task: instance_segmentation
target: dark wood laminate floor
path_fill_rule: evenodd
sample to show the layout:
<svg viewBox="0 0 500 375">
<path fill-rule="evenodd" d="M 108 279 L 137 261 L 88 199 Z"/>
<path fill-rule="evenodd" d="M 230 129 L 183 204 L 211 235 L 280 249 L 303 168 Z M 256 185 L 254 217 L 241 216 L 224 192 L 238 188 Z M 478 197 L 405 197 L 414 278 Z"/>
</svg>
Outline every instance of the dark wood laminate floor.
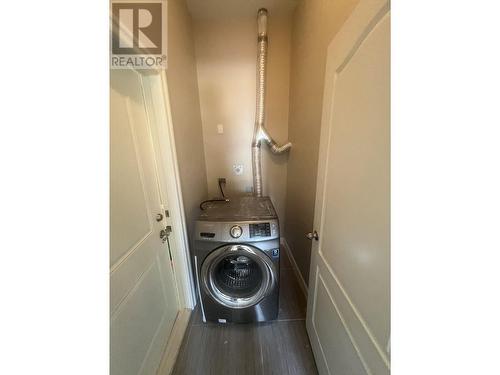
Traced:
<svg viewBox="0 0 500 375">
<path fill-rule="evenodd" d="M 281 252 L 280 277 L 280 307 L 278 319 L 272 322 L 249 324 L 227 324 L 203 323 L 200 310 L 196 308 L 191 317 L 173 372 L 177 375 L 200 375 L 211 374 L 216 375 L 229 374 L 245 375 L 250 374 L 309 375 L 318 374 L 305 327 L 306 301 L 284 249 Z"/>
</svg>

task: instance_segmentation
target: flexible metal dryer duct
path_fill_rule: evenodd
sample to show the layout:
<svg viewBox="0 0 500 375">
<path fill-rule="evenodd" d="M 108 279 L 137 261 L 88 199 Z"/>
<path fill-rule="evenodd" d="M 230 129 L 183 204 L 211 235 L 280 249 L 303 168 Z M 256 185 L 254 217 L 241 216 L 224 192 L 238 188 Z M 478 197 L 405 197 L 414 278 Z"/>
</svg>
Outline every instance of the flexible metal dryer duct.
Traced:
<svg viewBox="0 0 500 375">
<path fill-rule="evenodd" d="M 258 11 L 257 22 L 258 20 L 258 47 L 257 70 L 256 114 L 252 145 L 252 156 L 253 182 L 254 194 L 260 198 L 262 195 L 262 182 L 261 159 L 261 141 L 265 141 L 268 145 L 274 154 L 280 154 L 286 152 L 291 148 L 292 144 L 289 142 L 281 146 L 278 145 L 268 133 L 264 126 L 265 118 L 265 100 L 266 78 L 267 50 L 268 41 L 267 34 L 267 10 L 263 8 Z"/>
</svg>

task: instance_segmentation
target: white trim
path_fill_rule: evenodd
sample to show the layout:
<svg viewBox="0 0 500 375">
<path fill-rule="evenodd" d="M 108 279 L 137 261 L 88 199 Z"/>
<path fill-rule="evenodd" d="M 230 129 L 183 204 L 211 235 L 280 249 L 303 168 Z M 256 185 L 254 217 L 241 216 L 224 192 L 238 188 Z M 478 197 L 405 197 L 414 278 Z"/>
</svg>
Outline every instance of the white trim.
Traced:
<svg viewBox="0 0 500 375">
<path fill-rule="evenodd" d="M 169 217 L 164 218 L 165 225 L 171 225 L 172 229 L 169 239 L 170 248 L 173 261 L 173 274 L 175 283 L 178 312 L 167 342 L 161 344 L 160 350 L 165 348 L 158 370 L 162 374 L 167 374 L 171 372 L 175 363 L 189 320 L 191 313 L 196 303 L 194 285 L 192 275 L 188 241 L 178 167 L 166 76 L 165 71 L 132 70 L 139 75 L 143 97 L 149 124 L 149 135 L 152 139 L 155 158 L 155 167 L 158 179 L 160 199 L 163 209 L 168 209 Z M 162 94 L 153 94 L 152 88 L 155 84 Z M 132 255 L 134 251 L 130 251 L 126 256 Z M 151 121 L 152 116 L 155 120 Z"/>
<path fill-rule="evenodd" d="M 171 225 L 172 229 L 169 239 L 175 277 L 178 290 L 179 304 L 180 309 L 193 309 L 195 305 L 195 292 L 191 266 L 185 216 L 179 174 L 171 112 L 165 71 L 143 75 L 143 80 L 149 80 L 150 85 L 159 85 L 158 89 L 162 92 L 163 100 L 154 95 L 151 105 L 155 107 L 151 111 L 163 111 L 158 116 L 157 121 L 153 121 L 154 142 L 157 155 L 158 169 L 160 184 L 160 191 L 162 195 L 162 201 L 170 215 L 166 220 L 167 225 Z M 148 79 L 153 76 L 159 79 Z"/>
<path fill-rule="evenodd" d="M 306 283 L 299 269 L 290 247 L 288 243 L 284 237 L 281 237 L 280 240 L 281 244 L 285 250 L 285 252 L 289 260 L 292 265 L 292 268 L 299 282 L 300 287 L 307 300 L 308 294 L 308 288 Z"/>
<path fill-rule="evenodd" d="M 167 344 L 163 353 L 161 361 L 156 374 L 166 375 L 171 373 L 174 367 L 177 357 L 179 353 L 182 342 L 187 330 L 192 310 L 188 309 L 183 309 L 179 311 Z"/>
<path fill-rule="evenodd" d="M 167 117 L 167 126 L 162 127 L 168 132 L 168 138 L 160 137 L 159 141 L 163 149 L 167 147 L 170 152 L 171 163 L 166 167 L 166 172 L 176 177 L 171 181 L 176 185 L 169 188 L 171 194 L 169 203 L 171 211 L 171 217 L 173 228 L 179 228 L 175 237 L 176 242 L 177 260 L 176 264 L 179 271 L 178 275 L 184 276 L 181 278 L 182 289 L 181 307 L 193 309 L 196 304 L 194 282 L 192 276 L 193 275 L 191 265 L 187 232 L 186 222 L 178 165 L 170 103 L 166 71 L 161 71 L 162 86 Z"/>
<path fill-rule="evenodd" d="M 155 113 L 156 119 L 153 123 L 153 140 L 157 158 L 161 198 L 164 208 L 168 210 L 170 216 L 165 218 L 166 225 L 171 225 L 172 231 L 169 237 L 170 248 L 173 260 L 173 267 L 176 280 L 179 302 L 179 308 L 194 308 L 193 294 L 194 290 L 190 263 L 184 212 L 176 154 L 172 123 L 170 113 L 170 107 L 168 97 L 168 91 L 166 87 L 166 80 L 161 72 L 150 74 L 143 74 L 144 89 L 148 91 L 148 100 L 145 100 L 151 112 Z"/>
<path fill-rule="evenodd" d="M 186 224 L 176 151 L 174 134 L 166 75 L 164 70 L 155 72 L 147 71 L 140 71 L 141 81 L 147 114 L 156 117 L 154 121 L 150 121 L 151 127 L 151 135 L 155 154 L 156 170 L 158 175 L 160 196 L 164 211 L 168 209 L 169 215 L 164 217 L 164 224 L 173 227 L 168 239 L 172 260 L 172 265 L 176 289 L 177 304 L 179 311 L 165 346 L 165 350 L 158 369 L 160 374 L 169 374 L 172 370 L 188 324 L 190 314 L 196 303 L 194 284 L 192 274 Z"/>
</svg>

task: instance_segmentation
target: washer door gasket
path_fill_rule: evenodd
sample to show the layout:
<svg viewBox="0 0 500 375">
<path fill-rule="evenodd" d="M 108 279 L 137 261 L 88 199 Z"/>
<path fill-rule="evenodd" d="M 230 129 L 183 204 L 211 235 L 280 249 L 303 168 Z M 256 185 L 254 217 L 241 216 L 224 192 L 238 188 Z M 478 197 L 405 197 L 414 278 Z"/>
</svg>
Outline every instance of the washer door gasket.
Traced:
<svg viewBox="0 0 500 375">
<path fill-rule="evenodd" d="M 226 245 L 210 253 L 204 261 L 201 268 L 201 277 L 204 288 L 217 302 L 224 306 L 237 309 L 247 308 L 258 303 L 272 291 L 276 283 L 276 273 L 275 268 L 270 258 L 264 253 L 256 248 L 246 245 Z"/>
</svg>

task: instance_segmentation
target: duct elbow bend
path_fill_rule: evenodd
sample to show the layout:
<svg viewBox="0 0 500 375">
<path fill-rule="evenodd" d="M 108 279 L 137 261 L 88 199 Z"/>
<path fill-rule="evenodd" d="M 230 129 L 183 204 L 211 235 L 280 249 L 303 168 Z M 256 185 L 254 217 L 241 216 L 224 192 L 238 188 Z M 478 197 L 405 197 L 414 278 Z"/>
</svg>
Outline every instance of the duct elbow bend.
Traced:
<svg viewBox="0 0 500 375">
<path fill-rule="evenodd" d="M 287 143 L 281 146 L 279 146 L 275 143 L 271 144 L 270 147 L 271 151 L 275 154 L 281 154 L 286 152 L 290 150 L 292 146 L 292 144 L 291 142 L 287 142 Z"/>
<path fill-rule="evenodd" d="M 272 153 L 277 154 L 281 154 L 288 151 L 292 146 L 293 145 L 289 142 L 283 145 L 279 146 L 276 142 L 268 133 L 266 129 L 262 126 L 260 129 L 260 135 L 259 139 L 261 139 L 265 141 L 269 147 Z"/>
</svg>

